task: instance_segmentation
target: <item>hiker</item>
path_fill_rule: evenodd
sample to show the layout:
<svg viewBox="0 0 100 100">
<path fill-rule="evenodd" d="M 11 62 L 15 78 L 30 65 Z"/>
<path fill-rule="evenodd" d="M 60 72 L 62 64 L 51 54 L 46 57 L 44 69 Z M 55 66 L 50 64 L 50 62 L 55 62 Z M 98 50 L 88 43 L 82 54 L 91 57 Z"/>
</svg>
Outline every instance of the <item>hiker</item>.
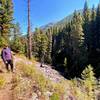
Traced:
<svg viewBox="0 0 100 100">
<path fill-rule="evenodd" d="M 4 47 L 1 52 L 1 56 L 6 67 L 7 71 L 11 71 L 9 69 L 9 64 L 11 68 L 12 73 L 13 71 L 13 60 L 11 50 L 8 46 L 9 45 L 4 45 Z"/>
</svg>

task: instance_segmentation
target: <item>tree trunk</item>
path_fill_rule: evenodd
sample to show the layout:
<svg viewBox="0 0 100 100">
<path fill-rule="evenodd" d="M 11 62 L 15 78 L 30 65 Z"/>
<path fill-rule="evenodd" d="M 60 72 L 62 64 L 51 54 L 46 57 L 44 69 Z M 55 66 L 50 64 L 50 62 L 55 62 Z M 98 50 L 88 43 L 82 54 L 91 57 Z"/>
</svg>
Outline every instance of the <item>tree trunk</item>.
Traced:
<svg viewBox="0 0 100 100">
<path fill-rule="evenodd" d="M 30 60 L 32 57 L 32 43 L 31 39 L 32 35 L 30 29 L 30 0 L 28 0 L 28 56 Z"/>
</svg>

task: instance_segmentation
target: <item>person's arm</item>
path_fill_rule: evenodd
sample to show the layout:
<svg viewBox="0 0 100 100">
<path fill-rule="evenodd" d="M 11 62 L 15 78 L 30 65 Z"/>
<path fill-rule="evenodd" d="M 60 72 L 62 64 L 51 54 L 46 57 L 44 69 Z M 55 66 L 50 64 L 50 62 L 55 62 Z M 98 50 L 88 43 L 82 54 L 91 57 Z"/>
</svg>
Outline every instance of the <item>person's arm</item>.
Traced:
<svg viewBox="0 0 100 100">
<path fill-rule="evenodd" d="M 13 53 L 11 51 L 11 57 L 13 61 Z"/>
<path fill-rule="evenodd" d="M 13 53 L 9 47 L 11 55 L 11 59 L 13 60 Z"/>
</svg>

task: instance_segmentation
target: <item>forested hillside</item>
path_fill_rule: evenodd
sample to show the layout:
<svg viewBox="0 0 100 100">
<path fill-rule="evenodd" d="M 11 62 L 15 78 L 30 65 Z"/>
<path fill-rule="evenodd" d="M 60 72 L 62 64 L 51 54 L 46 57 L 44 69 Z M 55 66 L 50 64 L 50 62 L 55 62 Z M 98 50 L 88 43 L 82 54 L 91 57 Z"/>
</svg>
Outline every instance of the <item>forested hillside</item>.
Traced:
<svg viewBox="0 0 100 100">
<path fill-rule="evenodd" d="M 1 60 L 0 62 L 0 66 L 1 70 L 0 75 L 0 94 L 3 91 L 4 95 L 8 95 L 4 93 L 6 89 L 10 99 L 11 93 L 13 93 L 14 91 L 13 97 L 14 95 L 14 100 L 99 100 L 100 98 L 100 82 L 99 84 L 100 80 L 99 81 L 100 75 L 100 2 L 97 7 L 93 7 L 89 9 L 87 1 L 85 2 L 83 10 L 78 10 L 80 11 L 75 10 L 74 13 L 63 20 L 56 23 L 51 23 L 39 28 L 35 28 L 35 32 L 29 31 L 31 30 L 30 19 L 28 19 L 28 34 L 22 33 L 21 28 L 19 22 L 14 23 L 14 8 L 13 1 L 11 0 L 0 0 L 0 49 L 1 49 L 5 46 L 3 45 L 8 45 L 11 49 L 14 54 L 17 55 L 14 59 L 14 63 L 16 63 L 15 71 L 14 73 L 10 73 L 2 72 L 2 69 L 3 65 Z M 4 88 L 4 87 L 8 87 L 6 86 L 10 86 L 10 88 L 14 88 L 12 90 Z M 29 61 L 27 57 L 32 58 Z M 30 9 L 28 7 L 28 15 Z M 36 99 L 32 99 L 35 95 Z M 10 80 L 8 80 L 8 75 L 10 78 Z M 29 53 L 30 53 L 30 57 L 29 57 Z M 10 81 L 10 85 L 8 84 Z M 19 98 L 21 95 L 21 99 Z M 14 83 L 11 82 L 14 81 Z M 13 74 L 13 79 L 12 77 Z M 6 79 L 7 76 L 7 81 Z M 25 88 L 23 87 L 26 86 Z"/>
<path fill-rule="evenodd" d="M 100 69 L 99 65 L 100 55 L 100 40 L 99 32 L 100 12 L 100 3 L 96 8 L 93 6 L 92 10 L 89 8 L 87 2 L 85 2 L 83 10 L 75 11 L 74 12 L 70 18 L 71 19 L 64 22 L 63 23 L 64 19 L 59 25 L 59 21 L 56 25 L 52 23 L 45 28 L 46 27 L 36 28 L 37 29 L 33 32 L 32 39 L 32 55 L 37 58 L 37 60 L 42 62 L 47 63 L 52 65 L 66 77 L 69 78 L 80 77 L 81 73 L 86 68 L 84 67 L 90 64 L 93 66 L 95 73 L 95 74 L 98 78 L 100 74 L 99 69 Z M 27 36 L 23 36 L 21 32 L 20 25 L 19 23 L 14 23 L 13 20 L 13 4 L 10 0 L 6 6 L 5 3 L 5 2 L 1 0 L 2 6 L 0 7 L 1 11 L 0 20 L 0 35 L 1 33 L 0 41 L 0 45 L 2 48 L 4 42 L 5 43 L 9 43 L 13 51 L 24 54 L 27 56 L 28 49 L 27 48 Z"/>
<path fill-rule="evenodd" d="M 92 11 L 89 7 L 86 1 L 83 10 L 83 12 L 75 11 L 74 12 L 72 19 L 67 21 L 66 23 L 56 26 L 55 25 L 49 28 L 48 29 L 46 32 L 42 30 L 39 29 L 34 32 L 33 39 L 33 55 L 39 58 L 42 58 L 38 56 L 41 54 L 45 59 L 43 60 L 47 63 L 49 63 L 55 66 L 55 69 L 59 70 L 64 76 L 68 78 L 71 77 L 80 76 L 82 71 L 84 70 L 86 65 L 90 64 L 93 66 L 95 73 L 95 74 L 98 78 L 100 75 L 99 69 L 100 69 L 99 63 L 100 57 L 100 51 L 99 44 L 100 46 L 99 39 L 100 35 L 99 33 L 100 7 L 100 3 L 96 9 L 93 5 Z M 41 51 L 42 48 L 43 53 L 39 51 Z M 46 36 L 43 36 L 44 35 Z M 40 38 L 42 39 L 39 39 Z M 38 45 L 39 44 L 41 45 Z"/>
</svg>

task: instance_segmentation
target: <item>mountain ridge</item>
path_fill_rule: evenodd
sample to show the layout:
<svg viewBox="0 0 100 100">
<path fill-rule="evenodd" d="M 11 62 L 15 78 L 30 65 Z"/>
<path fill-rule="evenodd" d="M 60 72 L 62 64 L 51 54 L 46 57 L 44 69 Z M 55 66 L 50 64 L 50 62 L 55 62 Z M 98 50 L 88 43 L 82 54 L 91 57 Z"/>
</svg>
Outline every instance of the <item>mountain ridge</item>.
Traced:
<svg viewBox="0 0 100 100">
<path fill-rule="evenodd" d="M 71 14 L 70 14 L 59 21 L 54 23 L 52 22 L 49 23 L 40 27 L 40 29 L 45 30 L 47 30 L 49 28 L 55 26 L 53 27 L 57 27 L 58 25 L 58 27 L 62 26 L 62 25 L 67 23 L 71 21 L 73 17 L 74 12 Z M 76 11 L 79 13 L 82 14 L 83 10 L 81 9 Z"/>
</svg>

